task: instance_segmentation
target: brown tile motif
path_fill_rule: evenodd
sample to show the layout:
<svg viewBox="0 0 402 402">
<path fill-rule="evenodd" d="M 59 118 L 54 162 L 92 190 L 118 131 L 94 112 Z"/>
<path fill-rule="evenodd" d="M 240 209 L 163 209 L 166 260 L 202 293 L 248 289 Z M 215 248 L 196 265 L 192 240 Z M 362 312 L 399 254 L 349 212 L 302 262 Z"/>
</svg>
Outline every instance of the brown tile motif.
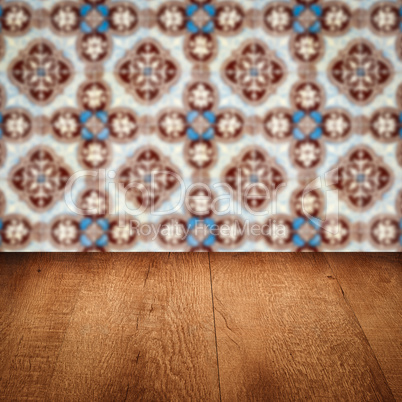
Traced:
<svg viewBox="0 0 402 402">
<path fill-rule="evenodd" d="M 185 142 L 183 156 L 189 166 L 203 176 L 208 174 L 208 170 L 214 167 L 217 161 L 217 147 L 216 142 L 235 142 L 239 140 L 246 130 L 246 119 L 240 109 L 228 108 L 219 109 L 219 97 L 217 89 L 213 84 L 205 80 L 193 80 L 184 88 L 183 97 L 184 109 L 174 108 L 163 109 L 157 117 L 157 133 L 162 140 L 170 142 Z"/>
<path fill-rule="evenodd" d="M 289 157 L 297 168 L 306 173 L 319 167 L 325 160 L 327 143 L 341 143 L 346 141 L 353 132 L 353 127 L 358 125 L 359 121 L 355 118 L 344 108 L 326 108 L 326 99 L 324 87 L 316 82 L 304 80 L 296 83 L 290 91 L 290 103 L 293 108 L 275 107 L 269 110 L 263 119 L 263 131 L 269 140 L 275 142 L 290 142 Z"/>
<path fill-rule="evenodd" d="M 346 35 L 350 29 L 354 20 L 353 13 L 347 2 L 337 1 L 325 2 L 321 0 L 303 1 L 305 0 L 297 0 L 289 2 L 283 2 L 268 1 L 262 16 L 263 24 L 268 33 L 275 35 L 283 35 L 290 36 L 289 47 L 294 58 L 300 63 L 310 65 L 317 62 L 323 57 L 325 50 L 324 39 L 326 36 L 331 37 L 336 37 L 342 35 Z"/>
<path fill-rule="evenodd" d="M 370 23 L 369 26 L 373 32 L 379 35 L 387 37 L 397 37 L 395 45 L 397 54 L 400 59 L 402 59 L 402 31 L 400 25 L 401 7 L 400 2 L 394 2 L 382 1 L 380 2 L 374 2 L 369 12 Z"/>
<path fill-rule="evenodd" d="M 175 1 L 163 2 L 156 11 L 156 19 L 158 28 L 166 35 L 171 36 L 176 36 L 181 35 L 185 37 L 183 50 L 187 58 L 191 61 L 197 63 L 205 63 L 209 62 L 215 58 L 217 54 L 217 45 L 219 36 L 233 36 L 240 33 L 246 21 L 245 17 L 246 15 L 240 2 L 232 2 L 228 1 L 220 2 L 213 0 L 199 1 L 187 0 L 184 2 L 179 2 Z"/>
<path fill-rule="evenodd" d="M 1 238 L 2 242 L 1 249 L 13 251 L 26 248 L 25 247 L 29 244 L 33 237 L 32 234 L 33 228 L 27 218 L 20 215 L 7 215 L 2 220 L 2 226 L 0 230 Z"/>
<path fill-rule="evenodd" d="M 77 207 L 80 211 L 80 216 L 76 215 L 60 215 L 54 218 L 49 227 L 49 239 L 53 246 L 59 250 L 88 251 L 109 251 L 125 249 L 134 245 L 137 239 L 137 237 L 128 222 L 122 224 L 117 218 L 109 216 L 106 205 L 110 203 L 106 193 L 90 186 L 88 189 L 79 194 L 77 202 Z"/>
<path fill-rule="evenodd" d="M 122 166 L 119 169 L 116 175 L 117 182 L 122 184 L 127 193 L 127 198 L 139 207 L 149 208 L 153 207 L 158 208 L 162 202 L 169 198 L 169 196 L 178 186 L 179 171 L 170 161 L 168 157 L 164 156 L 159 150 L 153 147 L 148 147 L 139 151 Z M 134 182 L 136 186 L 131 186 Z"/>
<path fill-rule="evenodd" d="M 263 227 L 262 236 L 270 247 L 277 250 L 308 251 L 336 250 L 344 248 L 355 239 L 356 235 L 354 226 L 348 218 L 337 214 L 324 216 L 325 205 L 323 194 L 319 191 L 313 190 L 307 191 L 304 187 L 293 192 L 290 199 L 292 214 L 288 215 L 279 214 L 273 216 L 274 220 L 269 220 Z M 280 227 L 280 230 L 274 231 L 275 227 Z"/>
<path fill-rule="evenodd" d="M 139 12 L 136 6 L 130 2 L 115 2 L 99 0 L 89 0 L 76 2 L 70 1 L 55 2 L 49 13 L 49 19 L 48 23 L 53 31 L 58 35 L 71 36 L 77 36 L 77 42 L 76 44 L 78 53 L 83 60 L 88 63 L 99 63 L 105 60 L 109 56 L 113 46 L 112 36 L 116 35 L 121 36 L 126 36 L 134 33 L 138 27 L 139 23 Z"/>
<path fill-rule="evenodd" d="M 341 198 L 347 202 L 352 209 L 362 210 L 366 210 L 372 207 L 377 200 L 381 198 L 386 191 L 390 188 L 393 182 L 393 175 L 388 165 L 379 158 L 372 149 L 365 146 L 358 146 L 350 150 L 346 157 L 342 157 L 333 171 L 338 177 L 335 185 L 340 191 Z"/>
<path fill-rule="evenodd" d="M 80 108 L 60 108 L 50 118 L 51 133 L 58 141 L 66 143 L 78 143 L 78 160 L 83 168 L 103 168 L 108 166 L 113 158 L 112 143 L 129 143 L 137 136 L 139 124 L 138 119 L 133 109 L 124 107 L 110 108 L 111 96 L 110 86 L 106 82 L 88 80 L 79 87 L 77 94 L 77 102 Z"/>
<path fill-rule="evenodd" d="M 62 0 L 0 0 L 0 250 L 144 251 L 149 250 L 210 251 L 238 250 L 243 251 L 343 251 L 402 250 L 402 1 L 290 0 L 262 0 L 249 2 L 238 0 Z"/>
<path fill-rule="evenodd" d="M 383 91 L 384 87 L 390 83 L 393 77 L 393 66 L 387 59 L 383 57 L 381 52 L 375 49 L 373 45 L 367 40 L 359 39 L 349 44 L 345 50 L 341 51 L 339 55 L 330 65 L 330 79 L 339 89 L 355 103 L 360 105 L 364 105 L 371 102 L 377 95 Z"/>
<path fill-rule="evenodd" d="M 230 185 L 234 192 L 235 197 L 241 196 L 244 203 L 250 210 L 258 211 L 266 208 L 270 200 L 264 196 L 267 190 L 278 191 L 286 180 L 286 173 L 275 161 L 267 152 L 257 149 L 253 147 L 243 150 L 241 155 L 237 156 L 224 171 L 222 179 L 226 183 Z"/>
<path fill-rule="evenodd" d="M 50 103 L 71 81 L 73 74 L 73 65 L 56 49 L 52 43 L 43 39 L 32 41 L 9 66 L 9 78 L 19 89 L 23 93 L 34 103 L 42 105 Z"/>
<path fill-rule="evenodd" d="M 7 149 L 6 142 L 13 143 L 21 143 L 27 141 L 32 135 L 34 123 L 34 119 L 28 111 L 22 108 L 17 108 L 13 107 L 9 108 L 4 108 L 7 102 L 7 98 L 5 88 L 0 84 L 0 106 L 1 126 L 0 157 L 0 167 L 4 164 L 7 153 Z"/>
<path fill-rule="evenodd" d="M 212 251 L 218 247 L 227 250 L 233 250 L 240 246 L 246 241 L 248 237 L 243 220 L 233 215 L 228 215 L 221 217 L 215 215 L 213 205 L 217 201 L 215 196 L 204 182 L 193 186 L 186 196 L 187 215 L 171 215 L 163 218 L 154 228 L 159 228 L 156 241 L 164 248 L 171 248 L 183 251 Z"/>
<path fill-rule="evenodd" d="M 29 4 L 21 2 L 11 2 L 6 4 L 2 4 L 2 12 L 0 16 L 1 35 L 0 36 L 0 60 L 4 57 L 6 44 L 4 40 L 8 37 L 15 37 L 22 36 L 28 33 L 32 26 L 34 13 Z"/>
<path fill-rule="evenodd" d="M 133 50 L 128 52 L 124 58 L 116 65 L 116 75 L 119 82 L 129 93 L 133 95 L 138 102 L 149 104 L 154 103 L 178 80 L 180 72 L 178 63 L 156 42 L 148 39 L 138 44 Z"/>
<path fill-rule="evenodd" d="M 9 175 L 9 184 L 11 189 L 19 194 L 20 198 L 27 202 L 32 209 L 43 211 L 55 204 L 62 196 L 66 183 L 72 174 L 71 170 L 60 157 L 56 155 L 52 149 L 45 147 L 35 147 L 24 157 L 20 161 L 11 171 Z"/>
<path fill-rule="evenodd" d="M 381 214 L 374 217 L 369 224 L 369 231 L 368 236 L 371 243 L 376 249 L 387 251 L 391 250 L 400 249 L 400 241 L 402 234 L 402 191 L 400 191 L 396 200 L 396 215 L 386 214 Z"/>
<path fill-rule="evenodd" d="M 17 251 L 25 248 L 34 240 L 40 240 L 40 227 L 37 225 L 34 226 L 29 219 L 21 214 L 6 214 L 5 212 L 7 203 L 5 194 L 0 189 L 0 251 Z"/>
<path fill-rule="evenodd" d="M 239 50 L 235 51 L 233 55 L 224 63 L 223 70 L 223 78 L 233 89 L 235 93 L 239 94 L 246 102 L 253 104 L 259 104 L 264 102 L 270 94 L 274 93 L 276 90 L 286 78 L 286 67 L 282 61 L 276 57 L 262 41 L 252 40 L 243 44 Z"/>
</svg>

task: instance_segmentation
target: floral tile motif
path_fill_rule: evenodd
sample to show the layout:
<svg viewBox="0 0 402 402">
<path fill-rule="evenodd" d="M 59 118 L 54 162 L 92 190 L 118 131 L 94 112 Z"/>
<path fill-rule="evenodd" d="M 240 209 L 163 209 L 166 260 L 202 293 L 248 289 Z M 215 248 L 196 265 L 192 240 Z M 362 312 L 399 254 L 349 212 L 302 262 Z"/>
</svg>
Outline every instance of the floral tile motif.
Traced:
<svg viewBox="0 0 402 402">
<path fill-rule="evenodd" d="M 402 1 L 242 0 L 0 0 L 0 251 L 159 251 L 352 251 L 402 251 Z"/>
<path fill-rule="evenodd" d="M 10 189 L 19 195 L 20 199 L 29 204 L 30 208 L 42 212 L 53 206 L 56 201 L 63 198 L 64 191 L 67 183 L 72 174 L 71 169 L 64 163 L 63 159 L 55 154 L 52 149 L 41 146 L 37 146 L 30 151 L 27 156 L 21 158 L 18 164 L 13 168 L 9 174 L 9 185 Z"/>
<path fill-rule="evenodd" d="M 386 59 L 382 55 L 370 42 L 363 39 L 359 39 L 349 43 L 347 49 L 341 51 L 339 55 L 330 65 L 330 79 L 353 103 L 364 105 L 371 102 L 375 98 L 377 94 L 383 91 L 385 86 L 389 84 L 392 80 L 393 72 L 393 65 Z"/>
<path fill-rule="evenodd" d="M 118 81 L 134 98 L 137 102 L 150 104 L 155 103 L 162 97 L 164 93 L 168 93 L 171 86 L 179 79 L 180 73 L 179 65 L 160 44 L 153 40 L 146 39 L 135 46 L 135 48 L 127 52 L 126 56 L 117 64 L 115 73 Z"/>
<path fill-rule="evenodd" d="M 269 198 L 265 197 L 267 189 L 273 191 L 279 189 L 286 181 L 286 173 L 275 161 L 267 152 L 258 149 L 254 147 L 250 147 L 244 149 L 240 155 L 234 158 L 232 162 L 224 169 L 222 180 L 233 189 L 233 196 L 242 201 L 250 210 L 255 211 L 264 210 L 269 202 Z"/>
<path fill-rule="evenodd" d="M 170 195 L 179 185 L 179 170 L 170 162 L 169 158 L 164 155 L 156 148 L 151 146 L 140 150 L 123 165 L 119 169 L 116 175 L 116 178 L 126 192 L 127 199 L 146 209 L 153 208 L 157 208 L 165 201 L 169 199 Z M 135 186 L 131 185 L 135 182 Z"/>
<path fill-rule="evenodd" d="M 345 201 L 352 209 L 367 210 L 371 208 L 377 200 L 381 199 L 385 193 L 389 190 L 393 183 L 394 178 L 392 172 L 387 164 L 383 163 L 382 159 L 376 155 L 372 149 L 365 146 L 359 146 L 352 148 L 345 157 L 341 158 L 336 167 L 336 178 L 334 178 L 335 186 L 340 192 L 340 199 Z"/>
<path fill-rule="evenodd" d="M 10 80 L 19 90 L 23 94 L 28 97 L 31 102 L 41 105 L 51 103 L 54 98 L 71 82 L 73 71 L 73 66 L 68 60 L 64 58 L 61 51 L 56 50 L 52 43 L 44 39 L 39 39 L 31 42 L 28 45 L 10 64 L 8 74 Z"/>
<path fill-rule="evenodd" d="M 286 67 L 282 61 L 276 57 L 270 49 L 261 41 L 253 39 L 242 44 L 240 49 L 236 50 L 230 58 L 223 64 L 223 79 L 232 89 L 236 93 L 246 102 L 253 104 L 262 104 L 273 93 L 277 90 L 286 78 Z"/>
</svg>

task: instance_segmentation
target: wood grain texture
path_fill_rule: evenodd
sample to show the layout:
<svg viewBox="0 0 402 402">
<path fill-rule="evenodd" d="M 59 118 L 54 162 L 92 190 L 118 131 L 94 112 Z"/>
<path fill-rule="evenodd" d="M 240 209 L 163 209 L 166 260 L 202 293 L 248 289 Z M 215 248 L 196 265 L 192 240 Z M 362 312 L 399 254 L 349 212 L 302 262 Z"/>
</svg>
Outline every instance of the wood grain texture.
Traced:
<svg viewBox="0 0 402 402">
<path fill-rule="evenodd" d="M 222 255 L 210 254 L 212 275 L 222 400 L 226 401 L 243 400 L 315 400 L 360 401 L 381 400 L 390 401 L 394 399 L 370 346 L 351 309 L 346 302 L 337 281 L 333 278 L 323 255 L 278 254 L 252 254 L 228 254 Z"/>
<path fill-rule="evenodd" d="M 34 399 L 43 399 L 52 377 L 55 366 L 72 314 L 84 276 L 84 271 L 75 267 L 74 262 L 77 256 L 71 255 L 67 258 L 60 255 L 58 259 L 51 255 L 36 254 L 17 254 L 11 259 L 6 256 L 2 255 L 0 260 L 2 289 L 0 309 L 1 313 L 0 352 L 0 389 L 6 395 L 8 400 L 13 400 L 17 395 L 19 399 L 29 398 Z"/>
<path fill-rule="evenodd" d="M 396 399 L 402 402 L 402 259 L 400 254 L 390 253 L 363 254 L 365 253 L 347 255 L 332 253 L 326 256 L 335 276 L 343 290 L 345 298 L 354 312 L 373 350 L 386 377 L 390 387 Z"/>
<path fill-rule="evenodd" d="M 49 389 L 48 397 L 52 400 L 128 400 L 219 400 L 219 394 L 215 340 L 208 259 L 207 254 L 157 254 L 120 254 L 114 258 L 112 264 L 107 256 L 94 257 L 81 258 L 80 263 L 88 266 L 86 278 L 73 314 Z"/>
<path fill-rule="evenodd" d="M 401 256 L 396 254 L 170 254 L 166 253 L 110 254 L 61 253 L 57 254 L 12 253 L 0 255 L 0 400 L 95 400 L 132 401 L 187 400 L 224 401 L 249 400 L 386 401 L 401 400 Z"/>
</svg>

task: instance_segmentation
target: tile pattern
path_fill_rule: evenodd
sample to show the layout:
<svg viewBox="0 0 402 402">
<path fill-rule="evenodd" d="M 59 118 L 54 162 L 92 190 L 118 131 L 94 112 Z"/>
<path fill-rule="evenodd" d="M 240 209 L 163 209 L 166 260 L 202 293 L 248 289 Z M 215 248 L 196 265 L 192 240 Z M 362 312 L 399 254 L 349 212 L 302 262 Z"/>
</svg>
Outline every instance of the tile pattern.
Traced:
<svg viewBox="0 0 402 402">
<path fill-rule="evenodd" d="M 370 251 L 379 250 L 402 251 L 402 1 L 355 0 L 351 1 L 301 0 L 137 0 L 125 1 L 103 0 L 2 0 L 0 4 L 0 250 L 142 251 L 165 250 L 187 251 L 224 250 L 253 251 Z"/>
</svg>

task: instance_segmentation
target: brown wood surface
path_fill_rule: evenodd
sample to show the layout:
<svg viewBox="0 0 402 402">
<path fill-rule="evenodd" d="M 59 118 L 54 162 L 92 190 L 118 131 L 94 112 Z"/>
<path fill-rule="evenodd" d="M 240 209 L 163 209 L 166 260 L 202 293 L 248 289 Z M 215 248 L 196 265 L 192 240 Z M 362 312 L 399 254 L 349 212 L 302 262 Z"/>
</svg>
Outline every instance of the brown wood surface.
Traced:
<svg viewBox="0 0 402 402">
<path fill-rule="evenodd" d="M 0 287 L 1 291 L 0 310 L 0 395 L 3 399 L 10 400 L 26 398 L 36 399 L 43 397 L 50 382 L 63 340 L 74 310 L 74 306 L 84 279 L 84 271 L 79 269 L 71 269 L 75 264 L 76 256 L 72 254 L 66 255 L 55 256 L 43 254 L 16 254 L 9 256 L 1 255 L 0 264 Z"/>
<path fill-rule="evenodd" d="M 395 398 L 402 401 L 402 274 L 402 262 L 401 255 L 391 253 L 374 255 L 370 254 L 357 254 L 345 255 L 341 253 L 333 253 L 325 255 L 345 294 L 345 299 L 355 314 L 377 358 Z"/>
<path fill-rule="evenodd" d="M 352 401 L 375 400 L 393 400 L 392 395 L 372 350 L 351 309 L 344 300 L 341 289 L 329 270 L 323 255 L 280 254 L 259 254 L 219 255 L 213 254 L 211 261 L 222 397 L 223 400 L 348 400 Z"/>
<path fill-rule="evenodd" d="M 401 400 L 401 307 L 402 275 L 401 256 L 397 254 L 173 254 L 167 253 L 119 254 L 0 254 L 0 400 L 99 400 L 103 401 L 144 400 L 222 400 L 226 401 L 263 400 L 332 400 L 336 401 Z"/>
</svg>

